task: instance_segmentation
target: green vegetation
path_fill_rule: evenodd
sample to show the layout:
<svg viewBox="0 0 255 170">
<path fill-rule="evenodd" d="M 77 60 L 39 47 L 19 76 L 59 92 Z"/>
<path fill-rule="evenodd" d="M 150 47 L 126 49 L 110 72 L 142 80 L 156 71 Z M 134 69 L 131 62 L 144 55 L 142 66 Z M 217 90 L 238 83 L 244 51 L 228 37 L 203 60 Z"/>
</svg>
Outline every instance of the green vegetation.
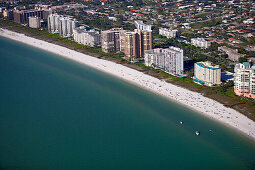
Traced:
<svg viewBox="0 0 255 170">
<path fill-rule="evenodd" d="M 139 62 L 138 62 L 134 64 L 136 64 L 136 65 L 142 68 L 147 69 L 154 69 L 152 67 L 148 67 L 144 65 L 146 64 Z"/>
<path fill-rule="evenodd" d="M 211 43 L 211 45 L 209 48 L 205 49 L 199 48 L 201 47 L 196 47 L 190 44 L 187 44 L 183 42 L 181 42 L 175 39 L 169 39 L 163 36 L 159 35 L 155 35 L 156 39 L 158 39 L 158 41 L 153 44 L 154 46 L 154 48 L 166 48 L 170 46 L 175 46 L 180 48 L 183 49 L 184 53 L 185 56 L 191 59 L 193 59 L 197 62 L 204 61 L 210 61 L 215 64 L 220 66 L 220 68 L 224 71 L 232 71 L 233 73 L 233 67 L 232 67 L 228 65 L 232 62 L 229 60 L 227 60 L 227 56 L 226 55 L 222 55 L 218 50 L 219 45 L 216 43 Z"/>
<path fill-rule="evenodd" d="M 214 19 L 216 18 L 212 18 L 211 20 L 198 22 L 194 23 L 190 26 L 192 26 L 192 28 L 197 29 L 205 27 L 210 27 L 218 25 L 221 23 L 221 19 L 219 18 Z"/>
</svg>

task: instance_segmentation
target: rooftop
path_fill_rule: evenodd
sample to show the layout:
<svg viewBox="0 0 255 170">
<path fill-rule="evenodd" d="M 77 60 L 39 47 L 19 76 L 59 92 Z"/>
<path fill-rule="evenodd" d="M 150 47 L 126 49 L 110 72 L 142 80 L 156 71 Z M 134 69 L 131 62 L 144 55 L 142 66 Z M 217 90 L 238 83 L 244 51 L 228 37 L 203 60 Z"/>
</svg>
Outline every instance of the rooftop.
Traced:
<svg viewBox="0 0 255 170">
<path fill-rule="evenodd" d="M 205 42 L 207 41 L 203 38 L 193 38 L 190 40 L 196 40 Z"/>
<path fill-rule="evenodd" d="M 250 66 L 250 63 L 248 62 L 243 62 L 243 65 L 246 66 Z"/>
<path fill-rule="evenodd" d="M 208 61 L 204 62 L 200 62 L 194 63 L 204 68 L 213 69 L 213 70 L 220 69 L 219 66 L 220 65 L 212 65 L 212 63 Z"/>
<path fill-rule="evenodd" d="M 248 70 L 246 71 L 250 70 L 254 70 L 255 72 L 255 63 L 252 67 L 249 62 L 242 62 L 244 63 L 240 63 L 235 65 L 235 69 L 236 69 L 240 70 L 238 69 L 244 70 Z"/>
</svg>

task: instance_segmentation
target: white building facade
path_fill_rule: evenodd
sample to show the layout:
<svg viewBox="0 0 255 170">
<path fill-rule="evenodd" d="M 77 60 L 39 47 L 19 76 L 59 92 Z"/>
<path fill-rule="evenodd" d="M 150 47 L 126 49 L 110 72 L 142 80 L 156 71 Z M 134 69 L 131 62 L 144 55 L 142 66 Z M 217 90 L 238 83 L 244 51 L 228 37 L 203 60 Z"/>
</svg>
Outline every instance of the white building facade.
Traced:
<svg viewBox="0 0 255 170">
<path fill-rule="evenodd" d="M 73 36 L 73 29 L 77 27 L 78 27 L 78 21 L 77 21 L 74 19 L 69 17 L 56 14 L 53 14 L 48 17 L 48 28 L 49 32 L 54 33 L 58 33 L 63 37 L 68 37 Z"/>
<path fill-rule="evenodd" d="M 208 86 L 217 85 L 221 84 L 221 70 L 218 65 L 213 66 L 212 63 L 207 61 L 208 62 L 198 62 L 194 64 L 194 78 L 193 76 L 194 82 L 204 85 Z"/>
<path fill-rule="evenodd" d="M 48 31 L 51 33 L 57 33 L 59 32 L 58 21 L 60 17 L 60 15 L 59 15 L 55 13 L 56 14 L 52 14 L 48 16 Z"/>
<path fill-rule="evenodd" d="M 143 31 L 151 31 L 152 29 L 151 30 L 151 25 L 144 24 L 143 21 L 137 20 L 138 21 L 134 21 L 134 23 L 137 29 Z"/>
<path fill-rule="evenodd" d="M 160 28 L 159 30 L 159 34 L 163 36 L 166 36 L 168 38 L 175 38 L 176 36 L 177 30 L 168 29 L 166 28 Z"/>
<path fill-rule="evenodd" d="M 94 30 L 94 29 L 88 31 L 83 27 L 78 27 L 73 30 L 73 35 L 74 41 L 80 44 L 86 45 L 91 47 L 100 46 L 101 44 L 101 36 L 99 32 Z"/>
<path fill-rule="evenodd" d="M 236 64 L 235 68 L 234 81 L 234 90 L 236 94 L 237 95 L 246 97 L 255 99 L 255 65 L 251 66 L 248 62 L 246 62 L 242 63 Z"/>
<path fill-rule="evenodd" d="M 192 38 L 191 40 L 191 44 L 198 47 L 204 48 L 208 48 L 211 44 L 211 42 L 209 41 L 204 40 L 206 39 L 200 38 Z"/>
<path fill-rule="evenodd" d="M 34 28 L 40 28 L 41 24 L 40 23 L 40 18 L 35 16 L 33 17 L 30 16 L 29 19 L 29 27 Z"/>
<path fill-rule="evenodd" d="M 144 56 L 145 65 L 148 66 L 150 66 L 161 69 L 166 72 L 170 74 L 177 75 L 183 75 L 184 66 L 183 65 L 183 50 L 179 48 L 171 46 L 169 48 L 165 49 L 160 48 L 156 49 L 150 50 L 145 51 Z"/>
</svg>

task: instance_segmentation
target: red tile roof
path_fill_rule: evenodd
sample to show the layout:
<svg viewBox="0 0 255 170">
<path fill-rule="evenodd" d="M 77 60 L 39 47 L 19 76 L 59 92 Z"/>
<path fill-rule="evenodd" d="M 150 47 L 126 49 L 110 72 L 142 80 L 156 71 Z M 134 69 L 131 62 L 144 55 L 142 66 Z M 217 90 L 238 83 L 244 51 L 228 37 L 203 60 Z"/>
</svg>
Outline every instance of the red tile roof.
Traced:
<svg viewBox="0 0 255 170">
<path fill-rule="evenodd" d="M 237 40 L 233 38 L 230 38 L 227 40 L 232 41 L 237 41 Z"/>
</svg>

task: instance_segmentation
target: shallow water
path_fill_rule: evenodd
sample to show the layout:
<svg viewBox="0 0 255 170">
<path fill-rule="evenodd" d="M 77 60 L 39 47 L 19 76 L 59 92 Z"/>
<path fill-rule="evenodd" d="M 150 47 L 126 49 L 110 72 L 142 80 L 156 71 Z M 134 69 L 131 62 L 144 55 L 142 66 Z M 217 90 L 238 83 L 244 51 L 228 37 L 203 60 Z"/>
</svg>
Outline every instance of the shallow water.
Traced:
<svg viewBox="0 0 255 170">
<path fill-rule="evenodd" d="M 246 137 L 220 124 L 198 114 L 182 106 L 167 100 L 159 96 L 109 75 L 45 51 L 0 37 L 0 152 L 0 169 L 192 169 L 255 169 L 255 143 Z M 200 136 L 195 135 L 196 130 L 201 132 Z M 178 124 L 182 119 L 184 125 Z"/>
</svg>

